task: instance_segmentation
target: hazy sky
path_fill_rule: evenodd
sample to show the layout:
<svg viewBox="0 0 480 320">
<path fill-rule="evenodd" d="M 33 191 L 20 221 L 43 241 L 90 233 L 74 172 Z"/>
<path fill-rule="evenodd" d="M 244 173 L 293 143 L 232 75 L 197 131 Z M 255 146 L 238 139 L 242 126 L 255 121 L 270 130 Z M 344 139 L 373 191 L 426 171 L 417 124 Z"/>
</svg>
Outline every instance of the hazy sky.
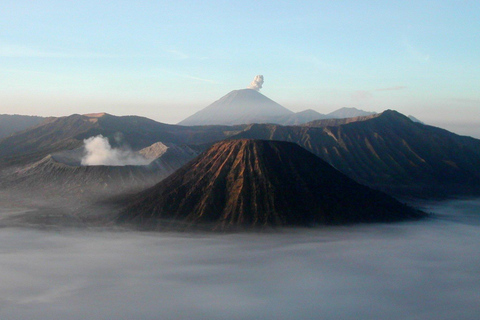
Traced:
<svg viewBox="0 0 480 320">
<path fill-rule="evenodd" d="M 311 108 L 325 114 L 341 107 L 355 107 L 370 111 L 397 110 L 433 124 L 451 128 L 464 123 L 471 128 L 480 127 L 480 1 L 251 1 L 39 1 L 5 0 L 0 3 L 0 113 L 10 113 L 45 115 L 62 115 L 105 111 L 116 115 L 135 114 L 149 117 L 162 122 L 175 123 L 197 111 L 234 89 L 245 88 L 258 73 L 266 76 L 262 93 L 293 111 Z"/>
</svg>

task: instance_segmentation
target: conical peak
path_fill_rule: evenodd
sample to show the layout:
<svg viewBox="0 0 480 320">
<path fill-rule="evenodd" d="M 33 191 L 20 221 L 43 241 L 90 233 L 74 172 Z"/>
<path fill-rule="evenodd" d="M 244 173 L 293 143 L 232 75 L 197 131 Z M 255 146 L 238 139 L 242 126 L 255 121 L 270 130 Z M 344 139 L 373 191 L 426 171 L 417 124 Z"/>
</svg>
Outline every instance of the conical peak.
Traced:
<svg viewBox="0 0 480 320">
<path fill-rule="evenodd" d="M 241 103 L 252 102 L 258 100 L 262 100 L 271 101 L 274 103 L 273 101 L 261 93 L 255 90 L 251 89 L 241 89 L 237 90 L 234 90 L 228 93 L 212 104 L 221 103 L 231 103 L 234 101 L 238 101 Z"/>
<path fill-rule="evenodd" d="M 120 221 L 135 221 L 153 226 L 165 219 L 193 223 L 213 223 L 216 228 L 222 229 L 237 225 L 261 226 L 266 225 L 331 224 L 374 221 L 390 221 L 397 220 L 408 217 L 413 213 L 391 198 L 354 182 L 319 158 L 294 143 L 276 141 L 254 140 L 233 140 L 218 143 L 191 162 L 154 187 L 140 194 L 120 215 Z"/>
<path fill-rule="evenodd" d="M 286 109 L 277 103 L 256 90 L 250 89 L 244 89 L 234 90 L 225 95 L 221 98 L 212 104 L 223 103 L 231 103 L 233 102 L 243 104 L 245 105 L 251 103 L 265 103 L 274 104 L 282 108 Z"/>
<path fill-rule="evenodd" d="M 196 160 L 199 162 L 205 161 L 209 162 L 213 159 L 220 158 L 226 159 L 231 158 L 236 165 L 246 165 L 245 162 L 252 162 L 261 166 L 265 165 L 269 166 L 288 158 L 311 156 L 323 163 L 323 161 L 293 142 L 249 139 L 239 139 L 237 140 L 223 141 L 215 144 Z M 325 166 L 329 166 L 326 162 Z M 291 160 L 287 161 L 291 163 Z"/>
<path fill-rule="evenodd" d="M 235 90 L 230 92 L 200 111 L 180 122 L 181 125 L 231 125 L 255 123 L 267 123 L 273 121 L 279 117 L 293 114 L 292 111 L 284 107 L 255 90 L 248 89 Z"/>
<path fill-rule="evenodd" d="M 414 121 L 412 121 L 406 116 L 394 110 L 386 110 L 374 117 L 372 118 L 377 118 L 378 120 L 389 121 L 401 122 L 405 122 L 409 123 Z"/>
</svg>

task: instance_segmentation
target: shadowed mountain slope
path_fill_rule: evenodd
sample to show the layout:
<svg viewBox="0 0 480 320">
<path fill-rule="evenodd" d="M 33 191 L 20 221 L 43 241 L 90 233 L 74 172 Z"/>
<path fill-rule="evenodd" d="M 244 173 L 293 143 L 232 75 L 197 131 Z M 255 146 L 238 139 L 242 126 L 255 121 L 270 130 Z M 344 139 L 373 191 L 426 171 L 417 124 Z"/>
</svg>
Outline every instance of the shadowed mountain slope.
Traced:
<svg viewBox="0 0 480 320">
<path fill-rule="evenodd" d="M 58 197 L 66 197 L 71 201 L 72 197 L 81 202 L 92 201 L 107 195 L 114 195 L 127 192 L 137 192 L 155 184 L 171 174 L 183 165 L 197 156 L 199 152 L 187 146 L 157 143 L 138 152 L 147 155 L 152 162 L 148 165 L 104 166 L 106 165 L 84 166 L 80 165 L 83 148 L 61 152 L 48 156 L 37 162 L 12 170 L 3 176 L 0 186 L 5 188 L 45 199 L 50 199 Z M 159 144 L 164 146 L 160 153 Z"/>
<path fill-rule="evenodd" d="M 259 139 L 289 141 L 294 142 L 312 152 L 358 182 L 396 194 L 426 197 L 459 194 L 480 194 L 480 140 L 454 134 L 442 129 L 413 122 L 407 117 L 395 111 L 390 110 L 366 120 L 324 127 L 288 127 L 258 124 L 248 126 L 245 131 L 233 137 L 240 139 Z"/>
<path fill-rule="evenodd" d="M 266 123 L 271 122 L 280 117 L 294 114 L 293 112 L 282 106 L 255 90 L 249 89 L 244 89 L 240 90 L 234 90 L 208 106 L 189 117 L 179 123 L 179 125 L 232 125 L 254 123 Z"/>
<path fill-rule="evenodd" d="M 58 118 L 49 118 L 41 125 L 29 130 L 12 135 L 0 141 L 0 165 L 23 164 L 38 161 L 50 154 L 60 151 L 76 149 L 82 146 L 84 139 L 101 134 L 109 139 L 110 144 L 114 147 L 124 144 L 135 150 L 139 150 L 159 141 L 178 144 L 204 144 L 222 140 L 241 131 L 245 126 L 234 127 L 216 126 L 194 127 L 185 127 L 160 123 L 143 117 L 131 116 L 118 117 L 107 114 L 97 114 L 93 115 L 74 115 Z"/>
<path fill-rule="evenodd" d="M 10 160 L 15 161 L 16 160 L 23 161 L 38 160 L 53 152 L 65 149 L 74 149 L 81 146 L 82 141 L 74 138 L 76 136 L 92 128 L 95 125 L 87 117 L 78 115 L 73 115 L 69 117 L 59 118 L 48 118 L 43 124 L 32 129 L 14 134 L 0 141 L 0 161 L 3 162 Z"/>
<path fill-rule="evenodd" d="M 13 115 L 9 115 L 1 114 L 0 117 L 0 139 L 4 138 L 15 132 L 19 132 L 38 125 L 45 120 L 45 118 L 36 116 Z"/>
<path fill-rule="evenodd" d="M 419 212 L 404 205 L 387 195 L 356 183 L 311 153 L 293 143 L 274 141 L 242 140 L 219 142 L 198 157 L 155 186 L 139 194 L 119 215 L 119 221 L 136 223 L 148 228 L 162 227 L 162 222 L 182 222 L 188 224 L 196 224 L 201 223 L 212 224 L 214 228 L 221 229 L 239 225 L 245 226 L 339 224 L 364 222 L 395 221 L 422 216 Z"/>
<path fill-rule="evenodd" d="M 336 119 L 338 118 L 320 119 L 316 120 L 302 124 L 302 126 L 311 127 L 322 127 L 337 126 L 354 122 L 356 122 L 368 120 L 376 117 L 380 115 L 378 114 L 373 114 L 375 115 L 361 116 L 348 118 L 344 118 Z"/>
</svg>

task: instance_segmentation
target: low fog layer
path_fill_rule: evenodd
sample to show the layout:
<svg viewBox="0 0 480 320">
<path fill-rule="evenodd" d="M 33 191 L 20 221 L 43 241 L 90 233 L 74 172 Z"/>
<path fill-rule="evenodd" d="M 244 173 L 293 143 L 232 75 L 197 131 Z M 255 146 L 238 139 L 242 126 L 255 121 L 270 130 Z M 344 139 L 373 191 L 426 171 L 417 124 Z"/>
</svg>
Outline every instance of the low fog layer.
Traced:
<svg viewBox="0 0 480 320">
<path fill-rule="evenodd" d="M 480 259 L 479 200 L 430 206 L 441 215 L 423 222 L 312 229 L 288 230 L 270 234 L 245 233 L 232 235 L 81 231 L 44 231 L 29 229 L 0 228 L 0 319 L 270 319 L 477 319 L 480 312 Z"/>
<path fill-rule="evenodd" d="M 84 142 L 85 154 L 81 161 L 81 165 L 85 166 L 102 165 L 114 166 L 137 165 L 148 165 L 151 161 L 127 148 L 120 149 L 118 148 L 112 148 L 107 138 L 100 135 L 83 140 Z"/>
</svg>

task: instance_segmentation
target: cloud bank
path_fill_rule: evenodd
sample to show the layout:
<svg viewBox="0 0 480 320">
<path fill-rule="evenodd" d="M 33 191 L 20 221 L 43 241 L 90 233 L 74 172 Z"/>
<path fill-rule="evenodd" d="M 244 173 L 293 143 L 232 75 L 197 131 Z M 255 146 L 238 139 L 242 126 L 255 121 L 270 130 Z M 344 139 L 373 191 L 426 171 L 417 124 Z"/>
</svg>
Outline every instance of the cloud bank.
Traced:
<svg viewBox="0 0 480 320">
<path fill-rule="evenodd" d="M 255 319 L 275 320 L 282 319 L 340 319 L 344 320 L 375 319 L 403 320 L 408 319 L 478 319 L 480 283 L 478 245 L 480 238 L 479 200 L 444 203 L 431 208 L 438 218 L 420 222 L 286 230 L 273 233 L 205 234 L 188 234 L 65 230 L 49 232 L 38 228 L 0 228 L 0 319 L 67 319 L 72 320 L 95 319 L 190 319 L 194 320 Z"/>
</svg>

